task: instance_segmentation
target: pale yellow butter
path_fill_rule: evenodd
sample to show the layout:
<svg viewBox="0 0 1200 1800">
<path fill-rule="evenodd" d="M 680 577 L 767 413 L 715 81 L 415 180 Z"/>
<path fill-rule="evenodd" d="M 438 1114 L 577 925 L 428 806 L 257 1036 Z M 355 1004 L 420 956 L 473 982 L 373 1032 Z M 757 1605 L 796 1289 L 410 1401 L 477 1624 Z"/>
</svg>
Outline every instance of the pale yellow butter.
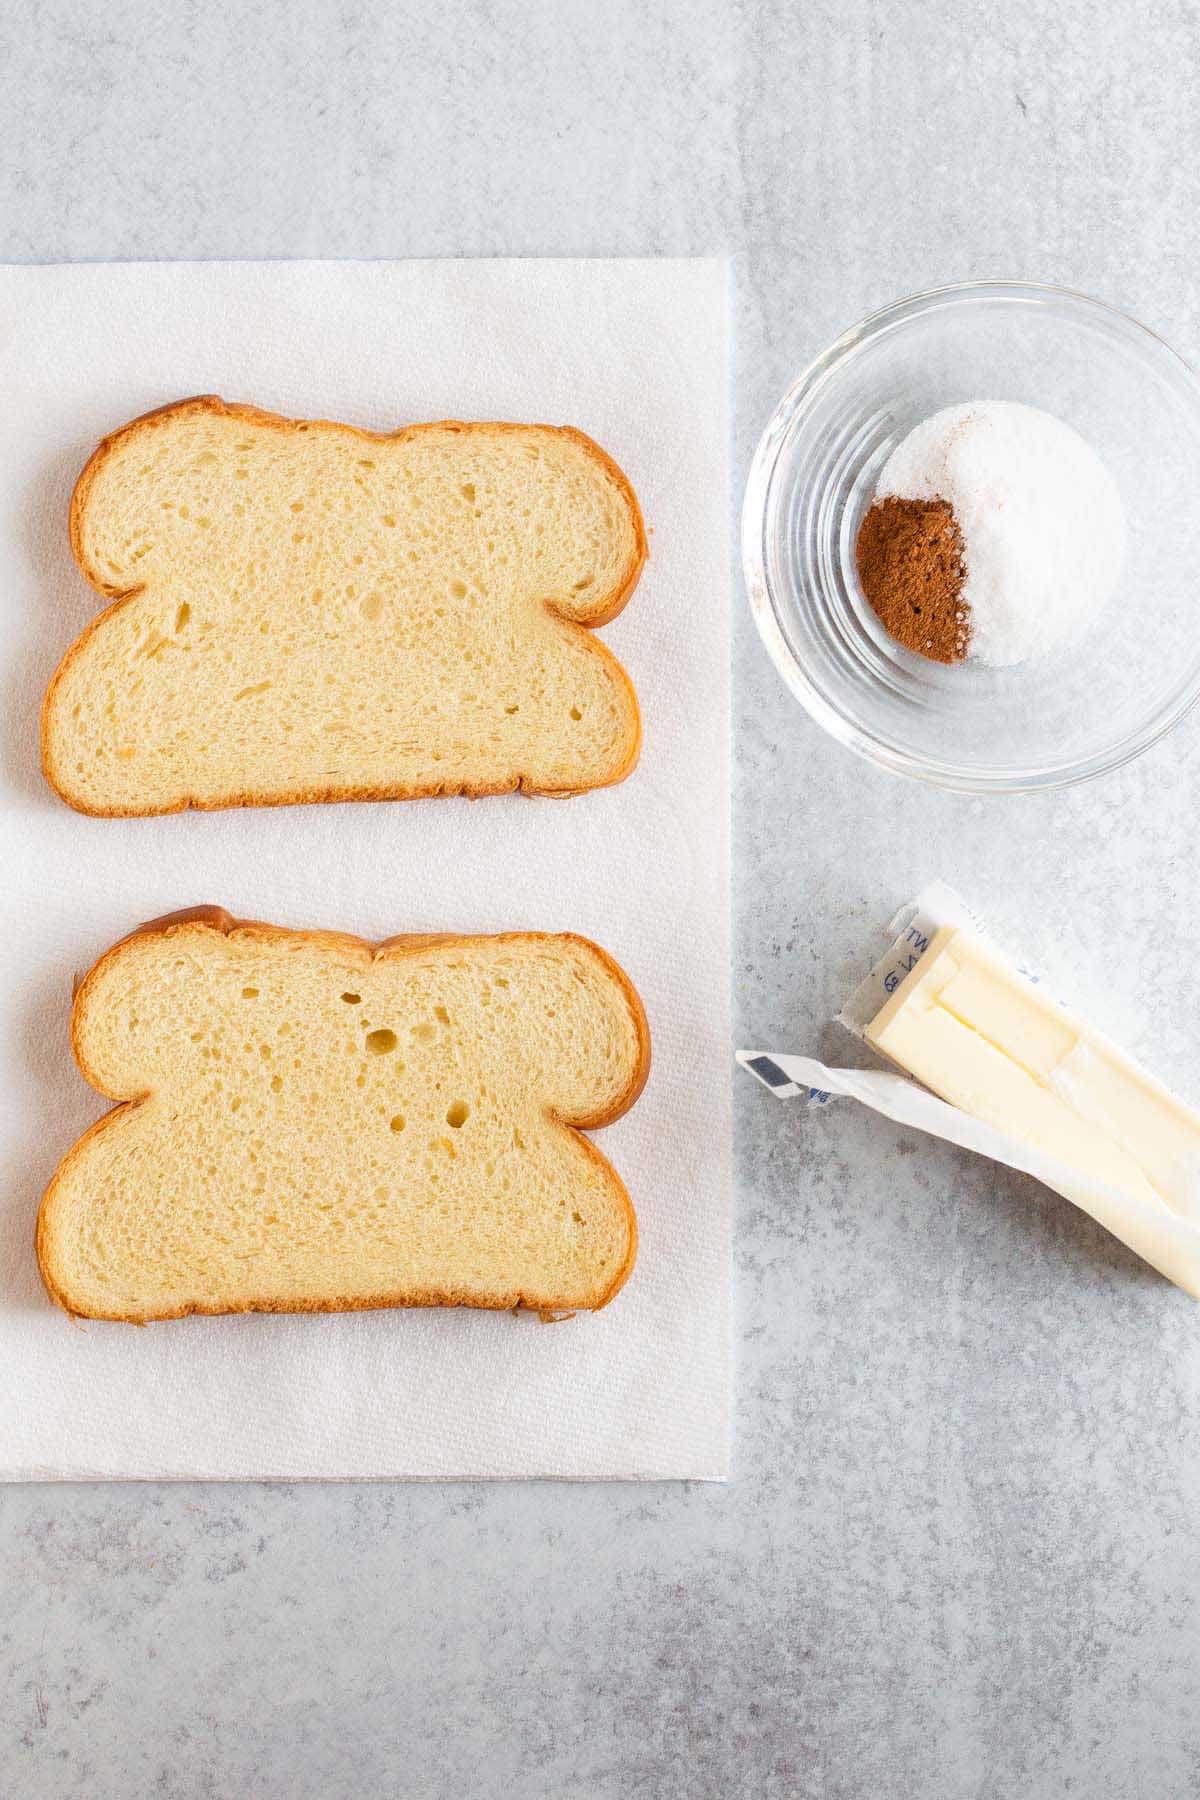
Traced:
<svg viewBox="0 0 1200 1800">
<path fill-rule="evenodd" d="M 867 1041 L 951 1104 L 1051 1156 L 1091 1180 L 1187 1218 L 1200 1218 L 1200 1118 L 1130 1057 L 1066 1009 L 1057 1005 L 984 941 L 957 927 L 945 927 L 866 1029 Z"/>
</svg>

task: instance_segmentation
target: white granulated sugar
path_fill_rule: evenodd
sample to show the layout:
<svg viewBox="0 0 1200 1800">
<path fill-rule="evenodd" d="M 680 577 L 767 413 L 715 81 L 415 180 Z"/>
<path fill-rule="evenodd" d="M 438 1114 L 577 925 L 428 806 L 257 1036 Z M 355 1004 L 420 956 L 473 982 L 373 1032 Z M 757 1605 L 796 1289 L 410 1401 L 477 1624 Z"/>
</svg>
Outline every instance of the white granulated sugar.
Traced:
<svg viewBox="0 0 1200 1800">
<path fill-rule="evenodd" d="M 967 572 L 962 597 L 971 614 L 968 656 L 993 666 L 1011 665 L 1045 653 L 1069 638 L 1113 593 L 1119 574 L 1125 534 L 1118 486 L 1085 440 L 1064 422 L 1036 408 L 1010 402 L 980 402 L 946 408 L 922 422 L 897 446 L 882 470 L 875 497 L 949 501 L 962 534 Z"/>
</svg>

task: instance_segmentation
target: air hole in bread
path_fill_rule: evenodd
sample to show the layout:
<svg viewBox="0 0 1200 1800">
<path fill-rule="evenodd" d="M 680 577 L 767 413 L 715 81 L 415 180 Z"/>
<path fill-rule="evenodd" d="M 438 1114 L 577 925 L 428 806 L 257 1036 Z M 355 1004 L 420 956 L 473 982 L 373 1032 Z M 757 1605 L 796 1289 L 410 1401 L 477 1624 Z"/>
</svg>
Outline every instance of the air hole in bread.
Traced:
<svg viewBox="0 0 1200 1800">
<path fill-rule="evenodd" d="M 378 1028 L 368 1033 L 365 1039 L 365 1045 L 368 1051 L 376 1055 L 388 1054 L 396 1049 L 398 1040 L 395 1032 L 388 1028 Z"/>
<path fill-rule="evenodd" d="M 450 1017 L 448 1011 L 445 1006 L 440 1004 L 434 1007 L 435 1018 L 445 1027 L 449 1027 L 450 1023 Z"/>
<path fill-rule="evenodd" d="M 582 718 L 581 710 L 575 706 L 571 706 L 569 713 L 570 718 L 574 721 L 580 721 Z"/>
<path fill-rule="evenodd" d="M 470 504 L 474 503 L 476 496 L 476 490 L 473 483 L 464 483 L 461 487 L 461 494 Z"/>
<path fill-rule="evenodd" d="M 247 999 L 257 998 L 260 990 L 256 987 L 252 986 L 247 986 L 242 988 L 242 998 Z"/>
<path fill-rule="evenodd" d="M 351 1005 L 357 1005 L 361 1003 L 361 994 L 348 991 L 341 994 L 342 1001 Z"/>
<path fill-rule="evenodd" d="M 449 591 L 452 597 L 456 599 L 461 599 L 466 597 L 468 590 L 466 583 L 459 579 L 452 579 L 449 585 Z"/>
<path fill-rule="evenodd" d="M 445 1114 L 447 1124 L 454 1129 L 460 1129 L 465 1123 L 469 1115 L 469 1106 L 463 1101 L 459 1100 L 452 1103 Z"/>
<path fill-rule="evenodd" d="M 190 606 L 186 601 L 179 605 L 176 613 L 174 630 L 177 634 L 184 629 L 190 618 Z"/>
<path fill-rule="evenodd" d="M 390 1118 L 389 1125 L 391 1132 L 399 1133 L 404 1130 L 406 1125 L 406 1121 L 405 1116 L 401 1113 L 397 1113 Z"/>
</svg>

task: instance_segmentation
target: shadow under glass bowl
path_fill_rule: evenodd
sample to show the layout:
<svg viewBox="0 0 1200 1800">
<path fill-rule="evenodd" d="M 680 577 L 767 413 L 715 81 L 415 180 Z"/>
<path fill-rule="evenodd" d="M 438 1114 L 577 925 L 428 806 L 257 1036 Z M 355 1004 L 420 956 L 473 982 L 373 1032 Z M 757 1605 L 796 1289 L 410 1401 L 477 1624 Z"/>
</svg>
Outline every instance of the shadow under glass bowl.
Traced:
<svg viewBox="0 0 1200 1800">
<path fill-rule="evenodd" d="M 752 613 L 773 660 L 796 697 L 838 741 L 889 770 L 966 792 L 1025 791 L 1065 786 L 1111 770 L 1139 754 L 1179 720 L 1200 694 L 1200 384 L 1189 367 L 1155 334 L 1106 304 L 1055 287 L 1003 280 L 946 287 L 897 302 L 843 335 L 803 372 L 777 407 L 753 459 L 743 510 L 743 558 Z M 1126 540 L 1121 576 L 1113 597 L 1074 639 L 1049 655 L 1010 668 L 937 664 L 905 650 L 883 629 L 864 598 L 853 559 L 857 534 L 884 461 L 915 425 L 943 407 L 978 400 L 1016 401 L 1041 408 L 1073 426 L 1098 453 L 1121 490 Z"/>
</svg>

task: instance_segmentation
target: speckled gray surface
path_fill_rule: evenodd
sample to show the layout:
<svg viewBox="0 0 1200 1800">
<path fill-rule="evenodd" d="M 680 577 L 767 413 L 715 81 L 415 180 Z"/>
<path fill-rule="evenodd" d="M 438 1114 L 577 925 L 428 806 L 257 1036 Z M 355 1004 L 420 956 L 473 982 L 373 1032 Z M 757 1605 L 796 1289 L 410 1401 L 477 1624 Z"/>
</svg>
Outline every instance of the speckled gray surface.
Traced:
<svg viewBox="0 0 1200 1800">
<path fill-rule="evenodd" d="M 736 1478 L 726 1488 L 18 1488 L 0 1492 L 0 1793 L 25 1797 L 350 1795 L 817 1796 L 840 1800 L 1166 1800 L 1199 1792 L 1200 1314 L 1096 1228 L 1029 1183 L 844 1109 L 808 1120 L 745 1082 L 738 1087 Z M 821 0 L 802 8 L 716 0 L 280 6 L 49 0 L 8 8 L 0 122 L 0 254 L 11 258 L 732 252 L 736 279 L 736 471 L 786 380 L 835 330 L 892 296 L 942 279 L 1004 272 L 1062 280 L 1127 305 L 1188 353 L 1199 354 L 1197 5 L 971 4 Z M 953 879 L 1067 986 L 1097 990 L 1104 1018 L 1194 1095 L 1197 722 L 1106 783 L 1052 799 L 976 802 L 901 787 L 824 743 L 787 699 L 743 616 L 737 625 L 736 997 L 743 1040 L 813 1046 L 868 927 L 931 872 Z"/>
</svg>

